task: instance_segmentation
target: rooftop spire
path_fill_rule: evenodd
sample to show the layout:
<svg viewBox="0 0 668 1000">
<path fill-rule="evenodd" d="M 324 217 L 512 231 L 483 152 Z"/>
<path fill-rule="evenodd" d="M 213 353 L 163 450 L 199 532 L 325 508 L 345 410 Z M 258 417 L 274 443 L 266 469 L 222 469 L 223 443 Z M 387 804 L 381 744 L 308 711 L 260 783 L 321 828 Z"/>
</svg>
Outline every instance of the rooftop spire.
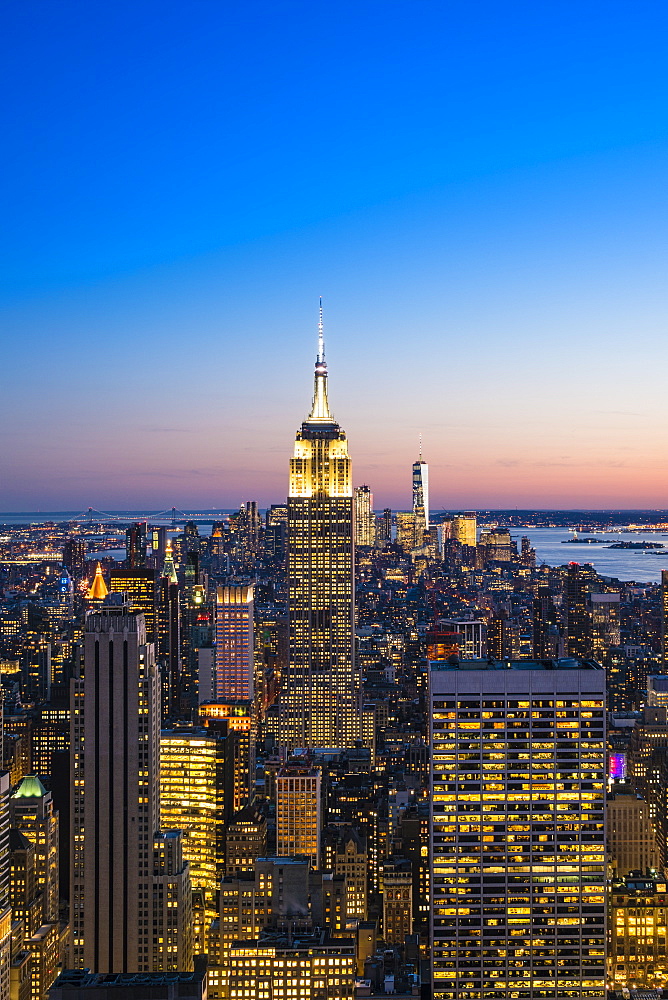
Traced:
<svg viewBox="0 0 668 1000">
<path fill-rule="evenodd" d="M 178 583 L 178 579 L 173 558 L 172 546 L 171 539 L 168 539 L 166 545 L 165 557 L 161 576 L 169 579 L 170 583 Z"/>
<path fill-rule="evenodd" d="M 320 295 L 319 302 L 319 313 L 318 336 L 318 361 L 325 363 L 324 335 L 323 330 L 323 315 L 322 298 Z"/>
<path fill-rule="evenodd" d="M 98 560 L 93 581 L 87 593 L 87 598 L 90 600 L 102 601 L 108 594 L 108 589 L 105 583 L 100 562 Z"/>
<path fill-rule="evenodd" d="M 311 423 L 315 422 L 332 423 L 333 419 L 329 409 L 327 394 L 327 365 L 325 359 L 325 350 L 324 343 L 322 297 L 319 299 L 318 347 L 318 353 L 316 359 L 314 393 L 311 412 L 307 422 Z"/>
</svg>

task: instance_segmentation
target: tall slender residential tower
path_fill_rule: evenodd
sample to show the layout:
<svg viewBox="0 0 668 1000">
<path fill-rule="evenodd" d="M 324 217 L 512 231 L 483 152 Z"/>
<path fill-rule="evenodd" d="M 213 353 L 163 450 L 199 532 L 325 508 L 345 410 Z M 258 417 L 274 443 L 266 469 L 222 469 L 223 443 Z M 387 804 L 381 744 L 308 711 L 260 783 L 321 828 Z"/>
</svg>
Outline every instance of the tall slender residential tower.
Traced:
<svg viewBox="0 0 668 1000">
<path fill-rule="evenodd" d="M 281 729 L 278 737 L 283 751 L 299 747 L 350 747 L 360 734 L 359 683 L 354 661 L 354 561 L 352 473 L 346 435 L 330 413 L 327 394 L 327 367 L 325 359 L 321 308 L 312 410 L 296 436 L 294 455 L 290 463 L 288 510 L 289 664 L 281 698 Z"/>
</svg>

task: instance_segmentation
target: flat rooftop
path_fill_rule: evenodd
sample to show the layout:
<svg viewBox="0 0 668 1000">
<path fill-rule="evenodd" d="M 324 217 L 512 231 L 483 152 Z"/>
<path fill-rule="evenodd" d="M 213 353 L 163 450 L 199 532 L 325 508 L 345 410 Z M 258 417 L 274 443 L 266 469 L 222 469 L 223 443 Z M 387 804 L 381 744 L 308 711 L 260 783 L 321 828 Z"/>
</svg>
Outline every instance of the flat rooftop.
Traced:
<svg viewBox="0 0 668 1000">
<path fill-rule="evenodd" d="M 545 660 L 529 659 L 507 660 L 497 660 L 488 659 L 433 660 L 428 662 L 431 671 L 502 671 L 506 670 L 523 671 L 539 670 L 544 671 L 587 670 L 604 671 L 602 665 L 593 660 L 585 660 L 574 658 L 564 658 Z"/>
</svg>

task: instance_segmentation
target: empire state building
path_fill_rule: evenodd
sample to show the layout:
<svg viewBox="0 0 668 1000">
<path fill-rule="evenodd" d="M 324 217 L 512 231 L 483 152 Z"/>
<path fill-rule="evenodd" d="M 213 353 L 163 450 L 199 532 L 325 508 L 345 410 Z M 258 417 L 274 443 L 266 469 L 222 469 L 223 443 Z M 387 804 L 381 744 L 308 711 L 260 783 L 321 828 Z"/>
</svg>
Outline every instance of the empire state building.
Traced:
<svg viewBox="0 0 668 1000">
<path fill-rule="evenodd" d="M 327 393 L 327 367 L 325 359 L 321 306 L 312 409 L 296 435 L 294 455 L 290 463 L 288 507 L 288 560 L 289 664 L 281 698 L 281 723 L 280 742 L 283 749 L 352 746 L 360 734 L 359 684 L 354 655 L 354 551 L 352 471 L 346 436 L 330 412 Z"/>
</svg>

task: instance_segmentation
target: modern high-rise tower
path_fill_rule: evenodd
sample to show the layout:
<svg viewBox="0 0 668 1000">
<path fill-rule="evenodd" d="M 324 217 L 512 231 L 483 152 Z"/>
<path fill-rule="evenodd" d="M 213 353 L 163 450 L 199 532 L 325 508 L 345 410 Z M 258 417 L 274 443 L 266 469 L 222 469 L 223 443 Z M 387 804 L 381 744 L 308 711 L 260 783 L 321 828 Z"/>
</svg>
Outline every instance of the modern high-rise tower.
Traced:
<svg viewBox="0 0 668 1000">
<path fill-rule="evenodd" d="M 605 996 L 606 917 L 604 780 L 606 759 L 605 722 L 605 673 L 594 661 L 550 660 L 432 662 L 430 672 L 431 783 L 432 959 L 434 1000 L 546 1000 L 560 996 L 588 1000 Z"/>
<path fill-rule="evenodd" d="M 429 499 L 428 476 L 428 464 L 422 459 L 422 450 L 420 444 L 420 454 L 418 459 L 413 465 L 413 512 L 417 521 L 425 531 L 429 528 Z"/>
<path fill-rule="evenodd" d="M 373 511 L 373 493 L 368 485 L 363 485 L 355 488 L 354 493 L 355 525 L 355 545 L 371 547 L 375 544 L 376 531 L 375 518 Z"/>
<path fill-rule="evenodd" d="M 288 507 L 288 562 L 289 662 L 281 699 L 281 727 L 278 739 L 283 750 L 298 747 L 351 747 L 360 733 L 359 682 L 354 659 L 354 561 L 352 472 L 346 436 L 330 412 L 327 394 L 327 367 L 325 359 L 321 308 L 312 410 L 296 435 L 294 455 L 290 463 Z"/>
<path fill-rule="evenodd" d="M 217 699 L 240 699 L 251 700 L 254 695 L 254 656 L 253 633 L 254 585 L 218 586 L 216 593 L 215 656 L 215 693 Z"/>
</svg>

